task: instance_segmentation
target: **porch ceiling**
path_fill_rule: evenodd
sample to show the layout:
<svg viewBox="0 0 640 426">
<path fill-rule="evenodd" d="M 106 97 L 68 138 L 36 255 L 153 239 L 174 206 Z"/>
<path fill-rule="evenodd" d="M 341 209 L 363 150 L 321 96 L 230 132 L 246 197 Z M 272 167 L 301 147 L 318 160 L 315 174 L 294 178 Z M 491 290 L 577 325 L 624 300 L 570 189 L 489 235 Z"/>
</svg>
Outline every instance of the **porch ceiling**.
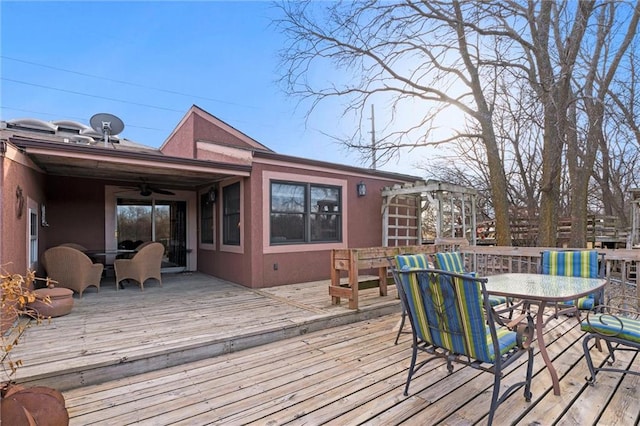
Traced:
<svg viewBox="0 0 640 426">
<path fill-rule="evenodd" d="M 50 143 L 46 145 L 34 141 L 26 142 L 22 140 L 17 143 L 35 164 L 49 175 L 136 182 L 143 180 L 147 183 L 175 189 L 191 189 L 209 184 L 231 176 L 250 176 L 251 166 L 164 156 L 157 151 L 151 150 L 144 152 L 72 145 L 53 149 Z"/>
<path fill-rule="evenodd" d="M 153 183 L 180 188 L 191 188 L 195 186 L 208 184 L 232 175 L 228 173 L 198 171 L 170 168 L 159 166 L 132 164 L 118 162 L 102 161 L 89 159 L 63 158 L 41 154 L 33 154 L 29 157 L 49 175 L 64 176 L 83 178 L 139 182 L 141 178 L 148 183 Z"/>
</svg>

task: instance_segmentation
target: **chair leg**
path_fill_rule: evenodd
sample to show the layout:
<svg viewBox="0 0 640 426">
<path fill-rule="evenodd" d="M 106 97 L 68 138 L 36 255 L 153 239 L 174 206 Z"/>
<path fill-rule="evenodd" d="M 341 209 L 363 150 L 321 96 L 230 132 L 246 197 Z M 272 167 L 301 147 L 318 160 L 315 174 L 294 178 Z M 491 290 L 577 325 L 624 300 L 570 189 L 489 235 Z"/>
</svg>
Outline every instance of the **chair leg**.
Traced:
<svg viewBox="0 0 640 426">
<path fill-rule="evenodd" d="M 405 396 L 408 396 L 408 391 L 411 379 L 413 375 L 417 357 L 417 342 L 415 338 L 414 339 L 414 340 L 412 348 L 412 357 L 410 367 L 409 367 L 407 380 L 404 393 Z"/>
<path fill-rule="evenodd" d="M 397 335 L 395 340 L 394 344 L 397 345 L 399 340 L 400 334 L 401 334 L 404 327 L 405 322 L 406 318 L 406 312 L 403 305 L 401 320 Z"/>
<path fill-rule="evenodd" d="M 488 426 L 492 425 L 495 412 L 498 406 L 498 402 L 500 390 L 501 375 L 501 371 L 494 371 L 494 387 L 492 395 L 490 408 L 488 420 Z"/>
<path fill-rule="evenodd" d="M 592 334 L 588 334 L 583 341 L 583 349 L 590 375 L 591 376 L 586 378 L 588 384 L 594 385 L 596 380 L 596 373 L 590 353 L 590 350 L 588 346 L 589 341 L 596 336 Z M 607 342 L 608 346 L 610 344 Z"/>
<path fill-rule="evenodd" d="M 528 360 L 527 367 L 526 382 L 524 392 L 525 401 L 530 402 L 532 398 L 531 386 L 533 370 L 534 360 L 533 348 L 529 346 L 528 351 Z"/>
</svg>

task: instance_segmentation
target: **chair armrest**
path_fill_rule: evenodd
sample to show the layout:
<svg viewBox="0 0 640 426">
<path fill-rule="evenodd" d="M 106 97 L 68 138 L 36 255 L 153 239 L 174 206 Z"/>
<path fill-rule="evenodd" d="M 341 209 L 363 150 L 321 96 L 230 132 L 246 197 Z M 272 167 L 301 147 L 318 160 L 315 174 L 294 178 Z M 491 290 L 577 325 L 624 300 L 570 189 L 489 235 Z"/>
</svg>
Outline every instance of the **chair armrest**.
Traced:
<svg viewBox="0 0 640 426">
<path fill-rule="evenodd" d="M 634 319 L 640 319 L 640 298 L 633 296 L 615 296 L 609 298 L 608 303 L 596 306 L 595 311 L 613 315 L 619 315 Z"/>
<path fill-rule="evenodd" d="M 521 314 L 515 318 L 511 319 L 507 322 L 495 311 L 492 309 L 492 315 L 496 323 L 511 330 L 516 332 L 516 341 L 519 348 L 524 349 L 528 349 L 533 341 L 534 332 L 535 328 L 533 318 L 530 312 L 528 311 Z M 500 312 L 509 311 L 508 310 L 501 310 Z"/>
<path fill-rule="evenodd" d="M 618 296 L 610 298 L 608 304 L 604 305 L 598 305 L 594 311 L 589 311 L 586 317 L 581 323 L 581 329 L 605 337 L 619 337 L 625 339 L 638 339 L 637 332 L 640 321 L 640 310 L 638 310 L 638 303 L 640 303 L 640 298 L 632 296 Z M 634 338 L 629 336 L 635 335 Z"/>
</svg>

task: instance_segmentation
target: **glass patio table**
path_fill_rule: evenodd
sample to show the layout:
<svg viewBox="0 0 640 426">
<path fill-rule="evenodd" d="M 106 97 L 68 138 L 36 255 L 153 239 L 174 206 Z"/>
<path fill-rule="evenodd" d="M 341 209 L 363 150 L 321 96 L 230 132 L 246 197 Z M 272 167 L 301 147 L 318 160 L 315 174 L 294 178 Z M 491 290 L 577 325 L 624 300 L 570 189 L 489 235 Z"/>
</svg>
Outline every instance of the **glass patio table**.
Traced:
<svg viewBox="0 0 640 426">
<path fill-rule="evenodd" d="M 536 337 L 540 352 L 551 376 L 555 395 L 560 395 L 560 390 L 557 372 L 553 366 L 546 349 L 543 330 L 545 323 L 543 317 L 543 313 L 548 304 L 571 301 L 598 291 L 604 287 L 607 282 L 607 279 L 573 277 L 526 273 L 505 273 L 486 277 L 488 281 L 486 288 L 489 294 L 524 300 L 530 304 L 538 305 L 538 311 L 535 316 Z"/>
</svg>

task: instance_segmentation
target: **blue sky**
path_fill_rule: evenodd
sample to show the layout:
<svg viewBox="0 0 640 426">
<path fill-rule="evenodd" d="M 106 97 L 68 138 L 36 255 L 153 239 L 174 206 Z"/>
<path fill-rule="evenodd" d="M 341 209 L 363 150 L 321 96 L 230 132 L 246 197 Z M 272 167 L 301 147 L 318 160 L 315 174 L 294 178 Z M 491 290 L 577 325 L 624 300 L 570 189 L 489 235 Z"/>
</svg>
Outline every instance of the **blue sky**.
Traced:
<svg viewBox="0 0 640 426">
<path fill-rule="evenodd" d="M 40 118 L 47 121 L 69 119 L 87 124 L 93 114 L 103 112 L 115 114 L 126 124 L 121 136 L 151 146 L 159 147 L 191 106 L 195 104 L 279 153 L 365 167 L 356 153 L 349 153 L 321 132 L 334 132 L 341 115 L 341 108 L 324 107 L 306 121 L 306 109 L 282 92 L 276 81 L 278 77 L 278 52 L 283 46 L 284 38 L 271 23 L 278 13 L 271 3 L 242 1 L 228 2 L 207 1 L 187 2 L 97 2 L 1 1 L 1 120 L 28 117 Z M 415 174 L 416 170 L 389 163 L 384 170 Z"/>
</svg>

